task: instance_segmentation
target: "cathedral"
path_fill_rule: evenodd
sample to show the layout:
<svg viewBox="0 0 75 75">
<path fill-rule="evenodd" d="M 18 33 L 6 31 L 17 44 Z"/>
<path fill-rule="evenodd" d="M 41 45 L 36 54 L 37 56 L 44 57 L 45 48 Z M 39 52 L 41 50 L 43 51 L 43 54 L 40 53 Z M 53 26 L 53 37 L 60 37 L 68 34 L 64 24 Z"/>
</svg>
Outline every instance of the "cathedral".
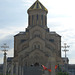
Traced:
<svg viewBox="0 0 75 75">
<path fill-rule="evenodd" d="M 55 66 L 55 65 L 59 64 L 63 64 L 63 62 L 61 56 L 61 36 L 55 32 L 50 31 L 47 25 L 47 15 L 48 11 L 45 7 L 41 2 L 37 0 L 27 11 L 28 15 L 28 26 L 24 32 L 21 32 L 14 36 L 14 56 L 12 61 L 12 65 L 11 70 L 12 68 L 12 74 L 10 75 L 13 75 L 14 72 L 14 75 L 56 75 Z M 51 69 L 51 72 L 50 72 L 46 70 L 44 72 L 42 65 L 46 66 L 49 69 Z"/>
</svg>

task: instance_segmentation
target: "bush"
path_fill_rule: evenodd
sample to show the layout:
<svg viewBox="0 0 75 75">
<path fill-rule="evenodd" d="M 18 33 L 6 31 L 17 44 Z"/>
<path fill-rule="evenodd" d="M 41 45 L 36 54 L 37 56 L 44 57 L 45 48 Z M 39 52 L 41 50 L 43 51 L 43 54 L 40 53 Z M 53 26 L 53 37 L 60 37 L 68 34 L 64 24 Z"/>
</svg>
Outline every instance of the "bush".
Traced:
<svg viewBox="0 0 75 75">
<path fill-rule="evenodd" d="M 58 74 L 56 75 L 70 75 L 66 72 L 58 72 Z"/>
</svg>

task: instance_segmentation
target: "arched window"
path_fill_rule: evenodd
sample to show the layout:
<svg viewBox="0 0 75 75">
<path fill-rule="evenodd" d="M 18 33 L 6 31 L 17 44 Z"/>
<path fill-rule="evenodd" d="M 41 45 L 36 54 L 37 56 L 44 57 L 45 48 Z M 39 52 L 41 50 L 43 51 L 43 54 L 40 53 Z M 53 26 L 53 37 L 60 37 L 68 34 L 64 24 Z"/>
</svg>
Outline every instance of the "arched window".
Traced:
<svg viewBox="0 0 75 75">
<path fill-rule="evenodd" d="M 42 47 L 41 43 L 37 42 L 32 45 L 33 49 L 40 49 L 41 51 Z"/>
<path fill-rule="evenodd" d="M 40 34 L 35 34 L 34 37 L 40 37 Z"/>
<path fill-rule="evenodd" d="M 32 25 L 34 25 L 34 16 L 32 14 Z"/>
<path fill-rule="evenodd" d="M 38 45 L 38 49 L 40 49 L 40 45 Z"/>
<path fill-rule="evenodd" d="M 47 21 L 47 16 L 45 16 L 45 25 L 47 24 L 46 21 L 47 23 L 46 19 Z"/>
<path fill-rule="evenodd" d="M 34 47 L 35 50 L 37 48 L 35 44 Z"/>
<path fill-rule="evenodd" d="M 36 22 L 38 26 L 38 13 L 36 16 Z"/>
<path fill-rule="evenodd" d="M 37 15 L 37 21 L 38 19 L 38 13 Z"/>
<path fill-rule="evenodd" d="M 29 26 L 30 24 L 30 14 L 29 16 Z"/>
<path fill-rule="evenodd" d="M 41 25 L 43 25 L 43 15 L 41 15 Z"/>
</svg>

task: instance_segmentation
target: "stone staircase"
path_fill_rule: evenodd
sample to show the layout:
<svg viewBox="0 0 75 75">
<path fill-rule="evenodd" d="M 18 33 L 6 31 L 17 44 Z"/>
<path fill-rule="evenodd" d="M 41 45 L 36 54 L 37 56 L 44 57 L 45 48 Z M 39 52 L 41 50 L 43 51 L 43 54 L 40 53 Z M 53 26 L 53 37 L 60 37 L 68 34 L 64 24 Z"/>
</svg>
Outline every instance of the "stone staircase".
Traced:
<svg viewBox="0 0 75 75">
<path fill-rule="evenodd" d="M 40 66 L 32 66 L 28 67 L 24 67 L 24 75 L 43 75 L 43 68 Z"/>
</svg>

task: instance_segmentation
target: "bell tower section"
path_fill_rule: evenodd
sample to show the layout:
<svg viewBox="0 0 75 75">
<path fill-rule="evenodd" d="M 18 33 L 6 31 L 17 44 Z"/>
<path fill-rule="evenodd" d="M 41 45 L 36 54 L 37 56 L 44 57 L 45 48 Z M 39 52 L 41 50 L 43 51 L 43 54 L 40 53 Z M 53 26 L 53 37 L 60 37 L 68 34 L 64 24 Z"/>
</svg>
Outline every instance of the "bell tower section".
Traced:
<svg viewBox="0 0 75 75">
<path fill-rule="evenodd" d="M 28 24 L 29 22 L 28 27 L 32 27 L 36 25 L 39 25 L 43 27 L 47 27 L 47 15 L 48 11 L 38 0 L 28 9 L 27 13 L 28 11 Z"/>
</svg>

